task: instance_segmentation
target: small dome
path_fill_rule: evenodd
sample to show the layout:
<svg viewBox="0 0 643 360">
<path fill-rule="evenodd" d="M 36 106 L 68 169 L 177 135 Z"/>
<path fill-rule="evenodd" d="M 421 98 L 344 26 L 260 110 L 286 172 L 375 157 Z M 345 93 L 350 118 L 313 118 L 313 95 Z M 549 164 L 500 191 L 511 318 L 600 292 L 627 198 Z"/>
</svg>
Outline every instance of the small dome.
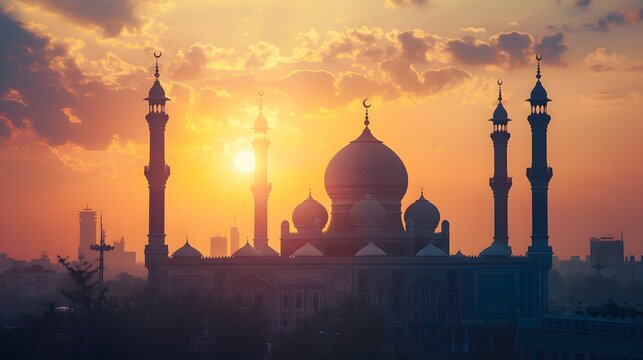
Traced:
<svg viewBox="0 0 643 360">
<path fill-rule="evenodd" d="M 531 92 L 529 101 L 533 103 L 543 104 L 549 101 L 552 101 L 547 97 L 547 93 L 545 89 L 540 81 L 537 81 L 534 87 Z"/>
<path fill-rule="evenodd" d="M 427 245 L 416 253 L 416 256 L 425 256 L 429 257 L 440 256 L 448 256 L 445 252 L 438 248 L 433 244 L 429 242 Z"/>
<path fill-rule="evenodd" d="M 493 113 L 493 119 L 496 120 L 501 120 L 508 119 L 508 114 L 502 103 L 500 101 L 497 106 Z"/>
<path fill-rule="evenodd" d="M 480 253 L 480 256 L 510 256 L 511 254 L 509 250 L 503 246 L 493 243 L 485 249 Z"/>
<path fill-rule="evenodd" d="M 303 246 L 297 250 L 292 254 L 292 257 L 319 257 L 324 256 L 322 252 L 308 242 Z"/>
<path fill-rule="evenodd" d="M 352 224 L 356 226 L 365 225 L 382 225 L 386 219 L 386 211 L 380 202 L 376 200 L 367 193 L 364 198 L 353 205 L 350 211 L 349 217 Z"/>
<path fill-rule="evenodd" d="M 172 255 L 172 257 L 202 257 L 202 254 L 195 248 L 190 245 L 188 241 L 186 241 L 184 245 L 180 248 L 175 251 Z"/>
<path fill-rule="evenodd" d="M 383 256 L 387 255 L 382 249 L 377 246 L 372 242 L 369 242 L 366 246 L 359 250 L 355 255 L 356 256 Z"/>
<path fill-rule="evenodd" d="M 158 79 L 157 79 L 152 86 L 149 91 L 148 95 L 148 99 L 160 100 L 164 100 L 166 99 L 165 92 Z"/>
<path fill-rule="evenodd" d="M 246 242 L 246 244 L 231 255 L 234 257 L 245 257 L 258 256 L 262 256 L 262 254 L 257 250 L 248 243 L 250 242 Z"/>
<path fill-rule="evenodd" d="M 267 132 L 269 129 L 267 121 L 262 112 L 260 112 L 255 120 L 255 123 L 253 129 L 257 132 Z"/>
<path fill-rule="evenodd" d="M 328 213 L 324 206 L 312 198 L 311 194 L 309 192 L 309 197 L 297 206 L 294 210 L 292 216 L 294 226 L 299 229 L 301 227 L 311 227 L 316 225 L 324 228 L 328 221 Z M 317 224 L 315 220 L 319 220 Z"/>
<path fill-rule="evenodd" d="M 412 204 L 408 207 L 404 214 L 404 219 L 408 226 L 410 220 L 412 220 L 412 224 L 417 227 L 426 226 L 436 228 L 440 221 L 440 213 L 436 206 L 424 198 L 423 193 L 421 193 L 420 197 Z"/>
<path fill-rule="evenodd" d="M 458 257 L 464 257 L 464 255 L 459 249 L 458 252 L 453 256 Z"/>
</svg>

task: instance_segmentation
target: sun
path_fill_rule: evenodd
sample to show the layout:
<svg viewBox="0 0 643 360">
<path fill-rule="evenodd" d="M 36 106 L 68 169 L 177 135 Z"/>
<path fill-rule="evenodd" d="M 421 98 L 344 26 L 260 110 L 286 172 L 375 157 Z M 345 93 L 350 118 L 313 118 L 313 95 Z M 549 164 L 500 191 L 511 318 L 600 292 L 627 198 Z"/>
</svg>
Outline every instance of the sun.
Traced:
<svg viewBox="0 0 643 360">
<path fill-rule="evenodd" d="M 243 173 L 249 173 L 254 171 L 255 167 L 255 156 L 252 151 L 244 150 L 239 153 L 235 158 L 235 166 L 237 170 Z"/>
</svg>

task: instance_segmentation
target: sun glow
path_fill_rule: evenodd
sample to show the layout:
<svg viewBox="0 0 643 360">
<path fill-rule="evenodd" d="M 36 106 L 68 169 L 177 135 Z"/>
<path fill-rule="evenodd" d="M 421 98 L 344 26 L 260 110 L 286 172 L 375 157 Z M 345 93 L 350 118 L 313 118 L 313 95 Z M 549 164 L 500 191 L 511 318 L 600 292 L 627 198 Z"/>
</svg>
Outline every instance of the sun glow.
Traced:
<svg viewBox="0 0 643 360">
<path fill-rule="evenodd" d="M 255 156 L 252 151 L 244 150 L 239 153 L 235 158 L 235 166 L 237 170 L 243 173 L 249 173 L 254 171 L 255 167 Z"/>
</svg>

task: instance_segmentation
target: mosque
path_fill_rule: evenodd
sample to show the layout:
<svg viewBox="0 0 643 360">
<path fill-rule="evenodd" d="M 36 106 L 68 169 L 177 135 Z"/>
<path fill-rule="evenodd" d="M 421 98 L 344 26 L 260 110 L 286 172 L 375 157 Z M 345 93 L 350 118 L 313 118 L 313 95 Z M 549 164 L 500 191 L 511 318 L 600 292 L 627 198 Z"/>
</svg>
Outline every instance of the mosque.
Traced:
<svg viewBox="0 0 643 360">
<path fill-rule="evenodd" d="M 408 174 L 402 159 L 376 135 L 376 127 L 371 128 L 367 101 L 362 102 L 366 112 L 363 131 L 335 154 L 325 170 L 325 188 L 332 202 L 330 212 L 309 194 L 292 212 L 292 224 L 286 220 L 282 221 L 279 253 L 268 245 L 267 230 L 268 197 L 271 189 L 267 176 L 268 124 L 260 109 L 254 125 L 254 144 L 257 163 L 254 182 L 251 187 L 255 202 L 254 242 L 246 244 L 229 257 L 208 258 L 187 242 L 170 255 L 165 241 L 164 220 L 164 194 L 170 168 L 165 162 L 164 136 L 168 115 L 165 107 L 168 100 L 159 81 L 158 55 L 156 65 L 155 80 L 146 99 L 149 104 L 150 158 L 144 172 L 149 184 L 149 231 L 144 263 L 148 269 L 150 292 L 175 296 L 188 293 L 206 293 L 218 298 L 237 301 L 245 305 L 263 304 L 273 333 L 291 333 L 300 322 L 325 306 L 333 306 L 344 298 L 353 298 L 359 305 L 372 307 L 385 316 L 388 324 L 386 336 L 414 349 L 447 353 L 514 344 L 517 324 L 537 319 L 547 313 L 548 277 L 552 262 L 552 250 L 549 245 L 547 196 L 552 170 L 547 164 L 546 134 L 550 116 L 547 111 L 549 99 L 541 81 L 539 56 L 536 82 L 529 98 L 531 110 L 527 118 L 532 130 L 532 165 L 526 172 L 532 191 L 532 228 L 531 245 L 525 255 L 513 255 L 508 236 L 507 203 L 512 181 L 507 172 L 508 115 L 503 105 L 500 80 L 498 103 L 491 119 L 494 154 L 494 173 L 489 182 L 494 198 L 494 235 L 492 243 L 477 256 L 466 256 L 450 249 L 450 225 L 423 193 L 405 210 L 400 204 L 408 189 Z"/>
</svg>

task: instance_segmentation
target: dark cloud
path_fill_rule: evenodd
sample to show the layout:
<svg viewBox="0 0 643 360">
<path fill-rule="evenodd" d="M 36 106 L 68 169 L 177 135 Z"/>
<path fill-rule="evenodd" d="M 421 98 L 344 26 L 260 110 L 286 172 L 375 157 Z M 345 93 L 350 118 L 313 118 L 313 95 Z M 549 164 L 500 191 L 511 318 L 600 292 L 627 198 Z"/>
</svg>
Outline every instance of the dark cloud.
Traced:
<svg viewBox="0 0 643 360">
<path fill-rule="evenodd" d="M 469 36 L 459 39 L 451 39 L 446 42 L 446 51 L 450 53 L 457 62 L 470 65 L 495 65 L 507 68 L 513 68 L 523 66 L 533 61 L 534 52 L 540 52 L 550 60 L 552 64 L 565 65 L 562 56 L 569 47 L 564 41 L 564 35 L 560 32 L 554 35 L 543 37 L 540 42 L 535 43 L 533 38 L 529 33 L 513 32 L 495 34 L 490 37 L 488 42 L 481 41 L 476 38 Z"/>
<path fill-rule="evenodd" d="M 590 6 L 593 0 L 574 0 L 574 5 L 577 7 L 585 9 L 586 8 Z"/>
<path fill-rule="evenodd" d="M 449 67 L 438 69 L 432 69 L 419 73 L 407 62 L 402 58 L 395 58 L 384 61 L 380 65 L 380 70 L 387 74 L 391 82 L 399 87 L 403 92 L 410 93 L 417 95 L 430 95 L 446 89 L 458 86 L 471 77 L 471 75 L 465 71 L 454 67 Z"/>
<path fill-rule="evenodd" d="M 405 31 L 398 34 L 397 39 L 401 47 L 402 55 L 407 61 L 423 63 L 426 62 L 426 52 L 433 48 L 433 44 L 435 40 L 432 36 L 429 36 L 420 31 L 408 30 L 410 31 Z"/>
<path fill-rule="evenodd" d="M 564 42 L 564 37 L 563 33 L 559 32 L 557 34 L 549 36 L 544 36 L 534 47 L 535 52 L 541 54 L 545 60 L 548 64 L 552 64 L 564 66 L 566 63 L 562 57 L 565 52 L 569 49 L 569 45 Z"/>
<path fill-rule="evenodd" d="M 0 103 L 0 116 L 9 120 L 14 128 L 32 131 L 52 145 L 72 142 L 92 148 L 99 148 L 107 145 L 113 134 L 119 133 L 127 137 L 133 134 L 128 122 L 120 116 L 145 105 L 140 103 L 141 94 L 128 89 L 113 90 L 107 87 L 100 81 L 86 77 L 78 67 L 65 46 L 26 30 L 21 22 L 13 20 L 0 11 L 0 31 L 3 35 L 3 41 L 0 45 L 0 96 L 4 96 Z M 13 94 L 14 100 L 7 100 L 6 94 Z"/>
<path fill-rule="evenodd" d="M 7 122 L 0 119 L 0 138 L 7 138 L 11 136 L 11 128 Z"/>
<path fill-rule="evenodd" d="M 511 32 L 509 33 L 500 33 L 493 39 L 493 43 L 495 43 L 498 50 L 509 66 L 510 67 L 515 67 L 524 65 L 528 63 L 532 54 L 533 40 L 532 36 L 525 33 Z"/>
<path fill-rule="evenodd" d="M 567 25 L 563 25 L 562 28 L 566 31 L 570 32 L 583 31 L 600 31 L 604 32 L 619 26 L 625 26 L 637 23 L 643 22 L 643 7 L 635 10 L 630 9 L 626 9 L 618 11 L 614 11 L 609 13 L 595 21 L 582 24 L 580 27 L 576 27 Z"/>
<path fill-rule="evenodd" d="M 446 50 L 452 54 L 456 60 L 464 64 L 473 65 L 486 64 L 495 63 L 498 59 L 497 51 L 491 44 L 479 41 L 475 37 L 467 36 L 461 39 L 451 39 L 446 42 Z"/>
<path fill-rule="evenodd" d="M 105 36 L 112 37 L 119 36 L 123 29 L 136 29 L 141 25 L 142 21 L 140 17 L 135 14 L 135 2 L 131 0 L 84 0 L 80 1 L 76 0 L 23 0 L 25 3 L 36 4 L 49 11 L 65 17 L 81 25 L 88 26 L 95 26 L 101 28 Z"/>
</svg>

